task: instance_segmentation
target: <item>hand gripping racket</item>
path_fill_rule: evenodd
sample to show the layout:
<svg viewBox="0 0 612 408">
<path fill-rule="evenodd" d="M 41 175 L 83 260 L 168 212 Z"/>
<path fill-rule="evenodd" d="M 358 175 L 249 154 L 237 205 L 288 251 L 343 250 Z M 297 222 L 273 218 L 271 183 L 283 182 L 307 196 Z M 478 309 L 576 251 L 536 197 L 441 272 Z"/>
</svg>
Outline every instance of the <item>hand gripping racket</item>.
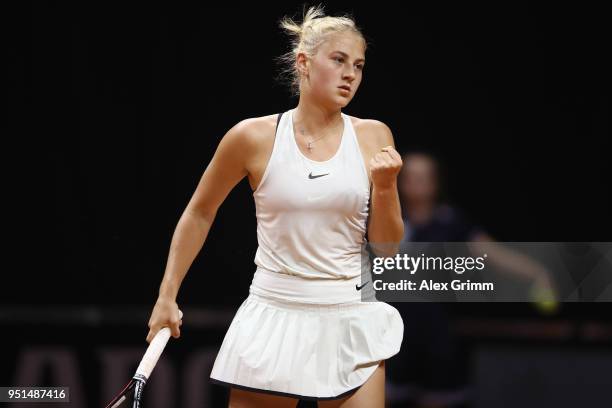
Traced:
<svg viewBox="0 0 612 408">
<path fill-rule="evenodd" d="M 167 327 L 162 327 L 155 336 L 150 343 L 133 377 L 130 381 L 121 391 L 105 408 L 115 408 L 120 406 L 127 398 L 129 392 L 134 389 L 132 408 L 140 408 L 143 388 L 165 347 L 171 335 L 171 330 Z M 179 309 L 179 319 L 182 319 L 183 314 Z"/>
</svg>

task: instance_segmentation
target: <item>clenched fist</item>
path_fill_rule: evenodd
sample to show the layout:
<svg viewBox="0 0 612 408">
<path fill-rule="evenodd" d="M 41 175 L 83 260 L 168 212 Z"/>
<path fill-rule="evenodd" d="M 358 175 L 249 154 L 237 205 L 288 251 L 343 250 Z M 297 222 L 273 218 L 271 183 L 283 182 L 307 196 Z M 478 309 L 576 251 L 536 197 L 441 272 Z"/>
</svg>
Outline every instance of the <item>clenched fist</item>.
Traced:
<svg viewBox="0 0 612 408">
<path fill-rule="evenodd" d="M 387 146 L 382 148 L 380 152 L 376 153 L 370 161 L 370 173 L 373 186 L 380 188 L 390 188 L 395 186 L 398 173 L 400 172 L 402 165 L 401 155 L 391 146 Z"/>
</svg>

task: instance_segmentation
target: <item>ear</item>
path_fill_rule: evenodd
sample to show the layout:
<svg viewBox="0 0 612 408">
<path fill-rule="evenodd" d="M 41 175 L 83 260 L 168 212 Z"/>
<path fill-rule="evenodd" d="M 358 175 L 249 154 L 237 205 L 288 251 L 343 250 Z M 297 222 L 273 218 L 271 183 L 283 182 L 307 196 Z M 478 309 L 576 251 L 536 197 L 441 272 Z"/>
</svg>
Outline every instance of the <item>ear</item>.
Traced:
<svg viewBox="0 0 612 408">
<path fill-rule="evenodd" d="M 306 77 L 308 76 L 309 64 L 310 64 L 309 60 L 307 56 L 304 52 L 299 52 L 296 57 L 296 66 L 298 70 L 298 71 L 301 75 Z"/>
</svg>

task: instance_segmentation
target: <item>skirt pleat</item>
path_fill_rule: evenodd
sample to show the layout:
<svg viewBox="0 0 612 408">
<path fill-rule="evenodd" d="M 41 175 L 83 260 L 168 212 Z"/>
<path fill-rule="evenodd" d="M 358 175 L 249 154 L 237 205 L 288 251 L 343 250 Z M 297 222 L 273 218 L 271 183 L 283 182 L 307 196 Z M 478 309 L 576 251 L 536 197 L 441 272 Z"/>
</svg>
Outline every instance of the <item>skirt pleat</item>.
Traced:
<svg viewBox="0 0 612 408">
<path fill-rule="evenodd" d="M 238 309 L 227 331 L 214 363 L 211 375 L 211 381 L 221 384 L 306 399 L 332 399 L 345 395 L 363 385 L 374 372 L 381 361 L 389 358 L 398 353 L 403 339 L 403 322 L 398 310 L 385 302 L 350 302 L 336 305 L 303 303 L 268 297 L 250 293 Z"/>
</svg>

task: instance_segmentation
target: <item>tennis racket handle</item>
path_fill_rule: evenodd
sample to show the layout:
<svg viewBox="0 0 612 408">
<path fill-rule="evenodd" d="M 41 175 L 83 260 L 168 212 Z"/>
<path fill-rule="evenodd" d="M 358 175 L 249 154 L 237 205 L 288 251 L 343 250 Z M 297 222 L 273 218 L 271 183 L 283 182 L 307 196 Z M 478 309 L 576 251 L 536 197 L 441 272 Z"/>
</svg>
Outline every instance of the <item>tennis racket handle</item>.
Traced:
<svg viewBox="0 0 612 408">
<path fill-rule="evenodd" d="M 171 335 L 171 331 L 169 327 L 164 327 L 158 331 L 158 332 L 152 340 L 147 349 L 136 371 L 136 376 L 144 377 L 145 381 L 148 379 L 153 369 L 157 363 Z M 182 319 L 183 314 L 179 309 L 179 319 Z"/>
</svg>

